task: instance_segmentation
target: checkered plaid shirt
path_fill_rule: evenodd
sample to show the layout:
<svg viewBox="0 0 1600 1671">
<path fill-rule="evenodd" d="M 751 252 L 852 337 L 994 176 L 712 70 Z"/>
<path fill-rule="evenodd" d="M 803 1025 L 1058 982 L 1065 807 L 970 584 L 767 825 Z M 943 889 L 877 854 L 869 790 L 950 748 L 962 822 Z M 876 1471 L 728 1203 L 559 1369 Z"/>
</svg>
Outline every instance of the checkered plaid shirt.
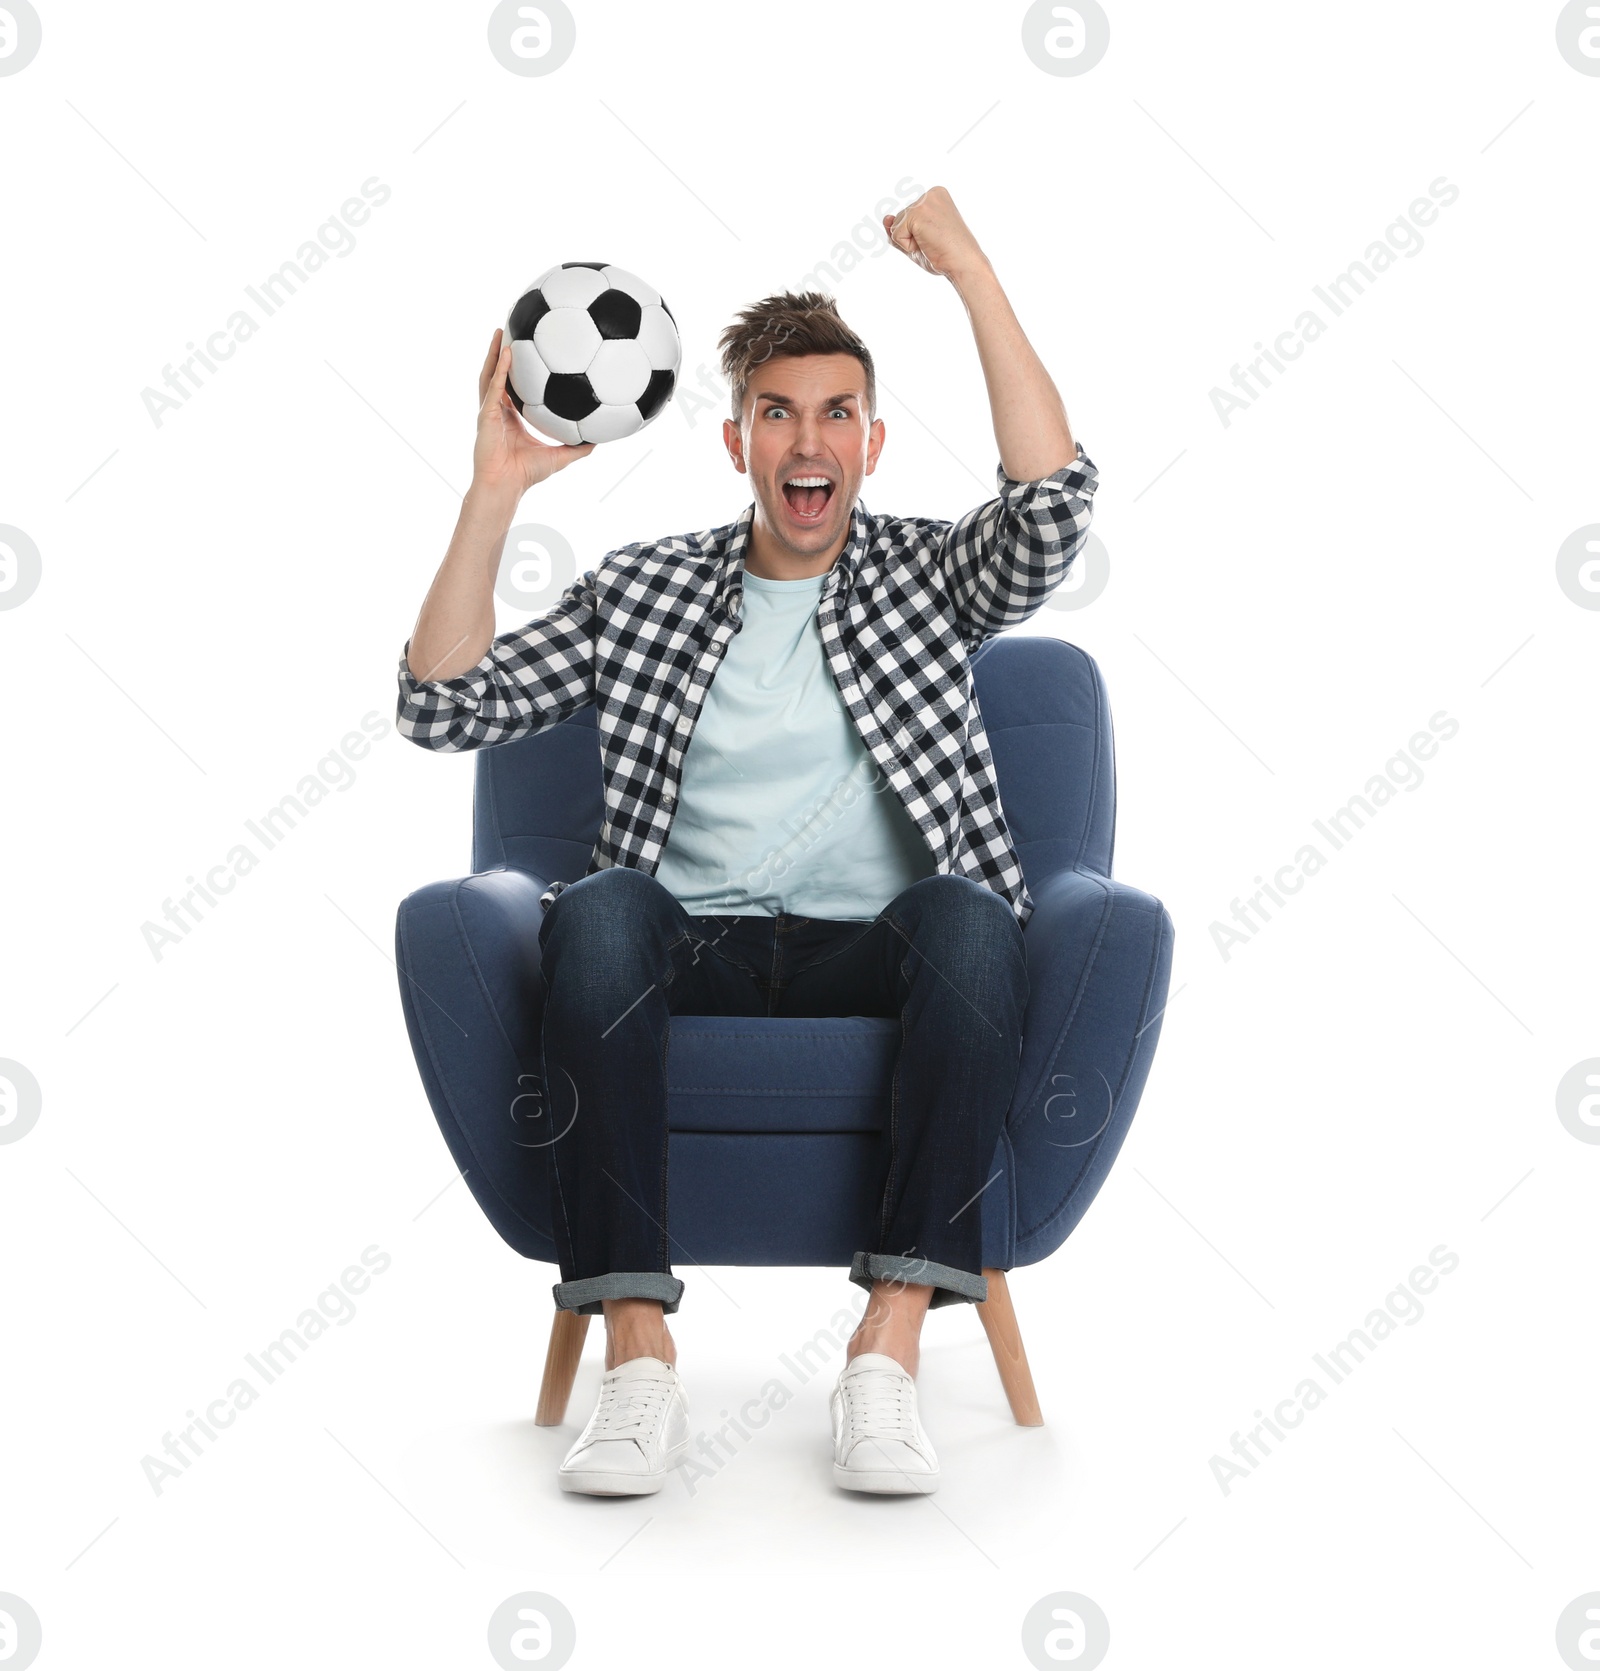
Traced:
<svg viewBox="0 0 1600 1671">
<path fill-rule="evenodd" d="M 1063 579 L 1087 536 L 1098 472 L 1080 444 L 1075 462 L 1038 481 L 1014 481 L 997 465 L 998 495 L 951 522 L 870 514 L 857 499 L 845 546 L 824 581 L 816 617 L 835 684 L 865 745 L 923 834 L 940 873 L 963 874 L 1005 896 L 1023 926 L 1035 908 L 1008 833 L 968 658 L 984 641 L 1031 618 Z M 603 821 L 586 875 L 620 863 L 654 874 L 667 843 L 694 723 L 723 654 L 740 627 L 743 567 L 754 503 L 737 520 L 710 530 L 621 547 L 571 584 L 548 613 L 498 637 L 476 667 L 449 681 L 418 681 L 399 659 L 398 730 L 421 747 L 448 752 L 491 746 L 541 731 L 595 703 L 603 773 Z M 558 879 L 540 897 L 545 910 L 569 883 Z"/>
</svg>

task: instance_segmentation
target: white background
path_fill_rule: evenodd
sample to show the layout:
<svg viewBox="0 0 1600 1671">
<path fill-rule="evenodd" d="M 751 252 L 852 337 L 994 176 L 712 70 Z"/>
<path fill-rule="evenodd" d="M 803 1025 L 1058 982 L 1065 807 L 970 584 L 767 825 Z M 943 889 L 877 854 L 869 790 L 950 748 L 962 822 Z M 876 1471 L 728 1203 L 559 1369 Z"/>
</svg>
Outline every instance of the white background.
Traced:
<svg viewBox="0 0 1600 1671">
<path fill-rule="evenodd" d="M 578 1621 L 577 1666 L 658 1649 L 668 1664 L 1023 1666 L 1022 1616 L 1051 1591 L 1090 1595 L 1111 1621 L 1110 1665 L 1557 1667 L 1556 1616 L 1600 1580 L 1594 1533 L 1594 1190 L 1600 1155 L 1556 1118 L 1557 1082 L 1599 1049 L 1594 971 L 1594 655 L 1600 620 L 1556 585 L 1557 548 L 1600 514 L 1596 493 L 1593 168 L 1600 86 L 1557 53 L 1553 4 L 1113 5 L 1109 52 L 1085 75 L 1047 75 L 1022 51 L 1020 5 L 576 5 L 577 48 L 551 75 L 514 76 L 487 49 L 488 6 L 136 7 L 42 4 L 43 50 L 0 89 L 6 244 L 0 267 L 0 518 L 38 544 L 42 583 L 0 622 L 7 743 L 1 1047 L 43 1086 L 40 1123 L 0 1153 L 4 1451 L 0 1580 L 44 1621 L 43 1666 L 488 1666 L 487 1617 L 513 1591 L 551 1592 Z M 1015 1428 L 970 1308 L 930 1319 L 919 1386 L 946 1483 L 931 1501 L 857 1501 L 828 1483 L 827 1370 L 701 1490 L 618 1503 L 562 1497 L 553 1471 L 596 1394 L 600 1339 L 593 1333 L 565 1430 L 531 1425 L 555 1273 L 503 1247 L 454 1175 L 413 1066 L 389 955 L 396 906 L 412 888 L 469 869 L 471 763 L 384 739 L 329 799 L 159 961 L 140 931 L 371 712 L 392 718 L 395 665 L 468 484 L 478 364 L 514 295 L 558 260 L 611 260 L 656 282 L 679 318 L 689 380 L 735 308 L 806 275 L 906 177 L 948 187 L 994 264 L 1102 476 L 1095 527 L 1112 567 L 1099 600 L 1027 624 L 1083 645 L 1108 679 L 1119 751 L 1118 875 L 1160 896 L 1178 924 L 1171 1005 L 1144 1100 L 1112 1177 L 1068 1244 L 1012 1283 L 1048 1426 Z M 952 288 L 888 250 L 840 275 L 840 307 L 878 356 L 888 443 L 862 497 L 874 511 L 954 517 L 992 492 L 995 449 L 969 324 Z M 678 406 L 530 493 L 521 516 L 562 529 L 585 569 L 616 545 L 731 520 L 748 500 L 710 415 Z M 840 1271 L 692 1271 L 676 1330 L 695 1425 L 711 1428 L 854 1295 Z M 374 1243 L 393 1258 L 358 1306 L 158 1497 L 140 1463 Z M 336 258 L 159 427 L 140 396 L 375 175 L 393 194 Z M 1224 960 L 1210 930 L 1442 709 L 1460 732 L 1268 925 Z M 1460 1265 L 1270 1457 L 1224 1494 L 1210 1465 L 1443 1243 Z M 1223 425 L 1210 396 L 1443 176 L 1460 196 L 1255 404 Z"/>
</svg>

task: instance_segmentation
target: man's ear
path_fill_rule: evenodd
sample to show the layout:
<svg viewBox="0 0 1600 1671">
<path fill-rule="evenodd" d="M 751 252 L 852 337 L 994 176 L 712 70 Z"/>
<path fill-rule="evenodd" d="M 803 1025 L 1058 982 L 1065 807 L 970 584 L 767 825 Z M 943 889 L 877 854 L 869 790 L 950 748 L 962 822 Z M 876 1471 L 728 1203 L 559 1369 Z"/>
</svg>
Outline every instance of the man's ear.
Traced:
<svg viewBox="0 0 1600 1671">
<path fill-rule="evenodd" d="M 723 422 L 723 434 L 725 445 L 737 471 L 741 473 L 747 473 L 743 453 L 743 443 L 740 425 L 726 418 Z"/>
<path fill-rule="evenodd" d="M 882 419 L 874 419 L 869 428 L 869 441 L 866 458 L 865 473 L 869 475 L 874 472 L 877 460 L 885 439 L 886 431 Z"/>
</svg>

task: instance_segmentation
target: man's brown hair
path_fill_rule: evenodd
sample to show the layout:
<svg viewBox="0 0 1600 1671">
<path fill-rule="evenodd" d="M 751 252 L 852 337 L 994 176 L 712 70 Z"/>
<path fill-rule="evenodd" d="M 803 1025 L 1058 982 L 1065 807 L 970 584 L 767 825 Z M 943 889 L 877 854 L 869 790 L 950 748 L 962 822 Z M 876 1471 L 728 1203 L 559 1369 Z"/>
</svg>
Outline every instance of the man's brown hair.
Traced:
<svg viewBox="0 0 1600 1671">
<path fill-rule="evenodd" d="M 840 317 L 835 299 L 823 292 L 780 292 L 743 309 L 718 338 L 722 372 L 731 388 L 733 420 L 742 421 L 744 404 L 752 377 L 760 366 L 774 358 L 816 354 L 846 354 L 858 358 L 865 372 L 868 422 L 876 418 L 876 394 L 874 362 L 865 344 Z"/>
</svg>

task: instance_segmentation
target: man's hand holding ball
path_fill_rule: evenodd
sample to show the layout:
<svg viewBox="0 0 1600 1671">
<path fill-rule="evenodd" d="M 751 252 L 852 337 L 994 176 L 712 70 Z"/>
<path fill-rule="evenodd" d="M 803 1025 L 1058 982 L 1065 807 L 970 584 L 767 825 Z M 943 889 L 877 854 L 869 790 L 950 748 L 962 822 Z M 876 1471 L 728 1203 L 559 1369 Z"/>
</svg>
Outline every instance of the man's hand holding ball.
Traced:
<svg viewBox="0 0 1600 1671">
<path fill-rule="evenodd" d="M 506 492 L 519 498 L 532 486 L 594 450 L 595 442 L 578 445 L 548 444 L 536 440 L 523 423 L 505 387 L 513 355 L 502 328 L 496 329 L 479 378 L 480 403 L 473 457 L 473 485 L 491 493 Z"/>
</svg>

